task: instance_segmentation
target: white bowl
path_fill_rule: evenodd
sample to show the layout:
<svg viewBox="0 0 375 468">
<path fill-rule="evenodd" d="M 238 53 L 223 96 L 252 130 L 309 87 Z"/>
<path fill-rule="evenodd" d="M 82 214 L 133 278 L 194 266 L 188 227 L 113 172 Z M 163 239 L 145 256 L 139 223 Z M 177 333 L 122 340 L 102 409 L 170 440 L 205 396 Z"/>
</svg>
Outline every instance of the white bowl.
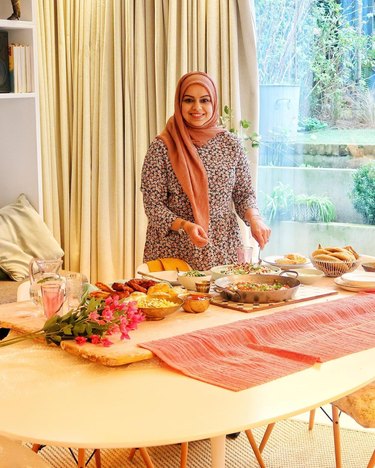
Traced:
<svg viewBox="0 0 375 468">
<path fill-rule="evenodd" d="M 296 278 L 302 283 L 308 285 L 310 285 L 318 281 L 323 277 L 324 277 L 324 272 L 314 268 L 299 268 L 294 271 L 299 274 Z M 292 276 L 295 277 L 295 275 L 286 273 L 288 276 Z"/>
<path fill-rule="evenodd" d="M 186 276 L 186 273 L 190 273 L 188 272 L 179 272 L 177 275 L 178 282 L 187 289 L 193 291 L 197 290 L 196 289 L 196 282 L 205 281 L 211 281 L 211 274 L 206 274 L 209 272 L 202 271 L 201 273 L 205 275 L 203 276 Z"/>
</svg>

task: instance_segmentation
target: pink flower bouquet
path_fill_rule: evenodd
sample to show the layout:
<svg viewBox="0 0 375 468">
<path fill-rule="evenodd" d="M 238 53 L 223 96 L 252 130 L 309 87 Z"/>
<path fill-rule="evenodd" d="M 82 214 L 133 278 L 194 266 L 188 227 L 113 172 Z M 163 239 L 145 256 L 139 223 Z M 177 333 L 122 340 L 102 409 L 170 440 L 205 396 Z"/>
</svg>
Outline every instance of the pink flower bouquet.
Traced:
<svg viewBox="0 0 375 468">
<path fill-rule="evenodd" d="M 82 345 L 87 342 L 107 347 L 114 343 L 110 340 L 110 336 L 116 334 L 120 334 L 121 339 L 130 339 L 129 332 L 136 329 L 138 324 L 144 320 L 144 315 L 139 311 L 135 302 L 122 302 L 117 296 L 104 299 L 98 298 L 92 298 L 85 300 L 75 309 L 71 310 L 62 316 L 54 315 L 46 321 L 42 329 L 34 332 L 14 337 L 6 340 L 0 341 L 0 347 L 9 345 L 27 339 L 34 339 L 39 337 L 43 337 L 47 343 L 53 343 L 58 345 L 64 340 L 73 340 Z"/>
</svg>

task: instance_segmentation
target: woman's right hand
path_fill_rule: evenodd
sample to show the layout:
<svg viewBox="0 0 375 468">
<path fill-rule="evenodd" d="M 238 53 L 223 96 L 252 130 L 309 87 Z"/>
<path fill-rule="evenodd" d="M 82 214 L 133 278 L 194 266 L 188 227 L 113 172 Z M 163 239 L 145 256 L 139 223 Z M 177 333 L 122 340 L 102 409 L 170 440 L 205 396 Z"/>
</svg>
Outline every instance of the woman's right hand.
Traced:
<svg viewBox="0 0 375 468">
<path fill-rule="evenodd" d="M 203 227 L 197 224 L 190 222 L 186 222 L 184 225 L 184 230 L 188 236 L 190 240 L 195 246 L 199 248 L 203 248 L 208 242 L 208 238 L 207 234 L 203 228 Z"/>
</svg>

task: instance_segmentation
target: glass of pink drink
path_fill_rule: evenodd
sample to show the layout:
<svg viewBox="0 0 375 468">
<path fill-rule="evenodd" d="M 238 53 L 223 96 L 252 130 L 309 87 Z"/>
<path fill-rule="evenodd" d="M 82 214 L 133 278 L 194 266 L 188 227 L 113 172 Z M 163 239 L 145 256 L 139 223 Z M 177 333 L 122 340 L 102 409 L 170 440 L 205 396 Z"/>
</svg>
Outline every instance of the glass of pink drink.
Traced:
<svg viewBox="0 0 375 468">
<path fill-rule="evenodd" d="M 47 282 L 41 285 L 42 300 L 44 312 L 44 315 L 49 318 L 58 313 L 61 309 L 65 299 L 65 285 L 63 281 L 57 281 L 53 281 Z"/>
</svg>

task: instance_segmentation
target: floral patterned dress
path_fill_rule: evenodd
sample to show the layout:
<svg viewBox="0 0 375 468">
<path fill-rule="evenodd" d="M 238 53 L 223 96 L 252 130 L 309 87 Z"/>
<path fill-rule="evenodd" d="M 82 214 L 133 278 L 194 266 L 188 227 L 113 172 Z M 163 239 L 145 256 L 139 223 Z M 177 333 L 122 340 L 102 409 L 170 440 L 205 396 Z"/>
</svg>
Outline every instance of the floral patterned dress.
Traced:
<svg viewBox="0 0 375 468">
<path fill-rule="evenodd" d="M 207 173 L 209 188 L 210 220 L 208 235 L 209 241 L 204 248 L 195 247 L 186 234 L 171 230 L 171 225 L 177 217 L 194 222 L 191 206 L 177 179 L 170 163 L 166 146 L 160 138 L 156 137 L 151 144 L 146 155 L 142 171 L 142 180 L 141 187 L 145 210 L 148 220 L 144 257 L 144 261 L 167 257 L 181 258 L 191 265 L 193 269 L 206 270 L 214 266 L 237 262 L 237 248 L 241 243 L 241 235 L 235 213 L 248 224 L 244 218 L 247 208 L 256 208 L 256 197 L 251 181 L 249 164 L 240 139 L 229 132 L 219 134 L 197 149 Z"/>
</svg>

